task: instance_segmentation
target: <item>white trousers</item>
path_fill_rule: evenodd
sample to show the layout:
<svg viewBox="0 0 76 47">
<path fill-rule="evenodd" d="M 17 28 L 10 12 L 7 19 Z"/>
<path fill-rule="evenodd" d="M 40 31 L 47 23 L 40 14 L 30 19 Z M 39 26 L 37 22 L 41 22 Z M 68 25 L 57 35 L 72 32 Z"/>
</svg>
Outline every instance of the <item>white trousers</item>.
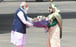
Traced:
<svg viewBox="0 0 76 47">
<path fill-rule="evenodd" d="M 26 38 L 25 34 L 20 33 L 15 31 L 11 31 L 11 43 L 12 43 L 17 46 L 18 45 L 24 45 L 25 44 L 25 40 Z"/>
</svg>

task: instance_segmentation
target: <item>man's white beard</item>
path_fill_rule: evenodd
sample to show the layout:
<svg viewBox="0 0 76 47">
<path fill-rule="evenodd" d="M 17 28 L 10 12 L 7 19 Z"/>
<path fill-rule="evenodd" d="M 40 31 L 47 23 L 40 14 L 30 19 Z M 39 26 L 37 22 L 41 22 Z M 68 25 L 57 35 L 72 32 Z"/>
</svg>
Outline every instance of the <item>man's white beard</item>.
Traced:
<svg viewBox="0 0 76 47">
<path fill-rule="evenodd" d="M 26 14 L 29 8 L 25 8 L 24 11 Z"/>
</svg>

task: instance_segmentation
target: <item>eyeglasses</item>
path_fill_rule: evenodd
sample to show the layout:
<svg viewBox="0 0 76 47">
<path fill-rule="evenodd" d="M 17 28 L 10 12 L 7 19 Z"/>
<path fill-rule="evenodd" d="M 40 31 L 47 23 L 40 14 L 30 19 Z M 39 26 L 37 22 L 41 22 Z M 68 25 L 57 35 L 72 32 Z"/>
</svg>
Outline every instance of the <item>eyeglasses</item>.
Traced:
<svg viewBox="0 0 76 47">
<path fill-rule="evenodd" d="M 51 5 L 49 8 L 50 9 L 52 9 Z"/>
</svg>

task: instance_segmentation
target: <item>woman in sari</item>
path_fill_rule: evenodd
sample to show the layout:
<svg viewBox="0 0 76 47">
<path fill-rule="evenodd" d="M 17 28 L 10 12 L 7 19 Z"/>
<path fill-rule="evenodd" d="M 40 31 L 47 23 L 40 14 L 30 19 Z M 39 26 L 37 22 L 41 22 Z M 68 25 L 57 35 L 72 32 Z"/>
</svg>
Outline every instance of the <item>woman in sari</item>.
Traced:
<svg viewBox="0 0 76 47">
<path fill-rule="evenodd" d="M 48 25 L 48 41 L 47 41 L 47 47 L 60 47 L 60 39 L 62 36 L 61 36 L 62 34 L 61 33 L 62 33 L 62 21 L 61 21 L 61 17 L 59 13 L 59 11 L 54 4 L 51 4 L 51 6 L 49 7 L 49 12 L 51 12 L 49 13 L 48 18 L 49 19 L 49 22 L 52 22 Z M 60 34 L 61 34 L 61 35 Z"/>
</svg>

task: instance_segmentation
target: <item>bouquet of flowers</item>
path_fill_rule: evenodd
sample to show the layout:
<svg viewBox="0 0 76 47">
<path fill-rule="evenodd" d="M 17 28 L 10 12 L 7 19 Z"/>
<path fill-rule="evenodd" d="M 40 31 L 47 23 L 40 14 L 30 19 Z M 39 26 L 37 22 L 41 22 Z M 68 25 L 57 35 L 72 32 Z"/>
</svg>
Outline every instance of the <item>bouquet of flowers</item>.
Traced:
<svg viewBox="0 0 76 47">
<path fill-rule="evenodd" d="M 49 24 L 48 19 L 47 17 L 43 16 L 38 16 L 34 18 L 33 19 L 32 21 L 35 27 L 45 27 Z"/>
</svg>

